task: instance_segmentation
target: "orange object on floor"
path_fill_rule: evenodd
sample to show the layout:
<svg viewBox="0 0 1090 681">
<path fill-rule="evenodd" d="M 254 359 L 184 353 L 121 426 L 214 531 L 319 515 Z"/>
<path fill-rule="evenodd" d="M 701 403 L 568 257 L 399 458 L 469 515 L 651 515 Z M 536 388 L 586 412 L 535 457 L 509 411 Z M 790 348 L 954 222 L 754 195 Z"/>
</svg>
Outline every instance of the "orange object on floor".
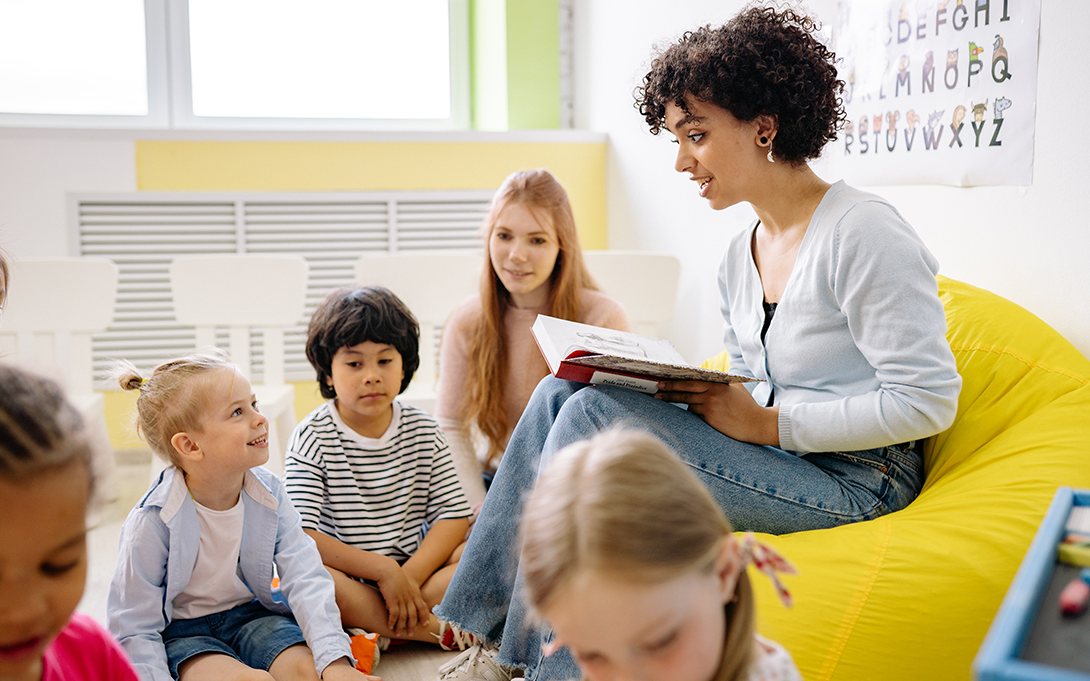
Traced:
<svg viewBox="0 0 1090 681">
<path fill-rule="evenodd" d="M 356 661 L 356 669 L 366 674 L 370 674 L 378 662 L 380 654 L 378 646 L 378 633 L 360 633 L 350 636 L 352 654 Z"/>
</svg>

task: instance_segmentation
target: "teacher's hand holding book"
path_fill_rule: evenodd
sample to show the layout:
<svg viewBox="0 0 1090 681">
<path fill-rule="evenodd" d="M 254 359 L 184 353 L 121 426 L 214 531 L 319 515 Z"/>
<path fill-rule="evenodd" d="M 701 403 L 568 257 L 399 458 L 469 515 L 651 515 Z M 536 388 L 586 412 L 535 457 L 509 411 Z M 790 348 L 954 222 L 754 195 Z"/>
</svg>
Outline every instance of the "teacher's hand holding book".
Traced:
<svg viewBox="0 0 1090 681">
<path fill-rule="evenodd" d="M 778 423 L 778 407 L 761 407 L 741 383 L 724 384 L 701 381 L 661 381 L 658 385 L 658 392 L 654 395 L 655 399 L 688 405 L 688 411 L 697 415 L 718 431 L 738 441 L 756 444 L 779 446 Z"/>
</svg>

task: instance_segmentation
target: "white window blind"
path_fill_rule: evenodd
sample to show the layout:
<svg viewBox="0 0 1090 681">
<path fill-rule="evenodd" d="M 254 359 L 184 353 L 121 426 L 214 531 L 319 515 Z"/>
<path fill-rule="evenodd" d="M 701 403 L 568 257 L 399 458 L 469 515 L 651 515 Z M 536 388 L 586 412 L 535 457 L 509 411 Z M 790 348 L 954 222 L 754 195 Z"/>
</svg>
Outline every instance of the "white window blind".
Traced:
<svg viewBox="0 0 1090 681">
<path fill-rule="evenodd" d="M 422 250 L 480 251 L 479 230 L 492 195 L 492 190 L 456 191 L 276 194 L 239 193 L 193 194 L 182 193 L 96 194 L 71 195 L 69 202 L 77 255 L 110 257 L 119 267 L 119 289 L 114 321 L 108 331 L 93 336 L 93 357 L 98 389 L 114 388 L 108 378 L 111 359 L 126 358 L 145 370 L 169 358 L 191 351 L 195 346 L 194 329 L 175 323 L 168 270 L 171 261 L 178 255 L 226 253 L 283 253 L 304 256 L 310 266 L 305 316 L 285 334 L 286 376 L 289 381 L 315 378 L 304 354 L 306 325 L 317 303 L 331 288 L 353 284 L 353 264 L 364 253 Z M 254 381 L 262 381 L 263 357 L 259 333 L 251 338 Z M 227 347 L 226 331 L 217 344 Z"/>
</svg>

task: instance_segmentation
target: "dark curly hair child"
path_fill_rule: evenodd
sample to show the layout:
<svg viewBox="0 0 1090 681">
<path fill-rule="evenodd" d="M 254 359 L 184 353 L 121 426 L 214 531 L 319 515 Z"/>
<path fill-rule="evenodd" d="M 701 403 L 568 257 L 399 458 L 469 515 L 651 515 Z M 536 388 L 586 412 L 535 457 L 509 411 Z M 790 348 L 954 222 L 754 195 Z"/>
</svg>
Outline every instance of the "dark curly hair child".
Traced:
<svg viewBox="0 0 1090 681">
<path fill-rule="evenodd" d="M 399 355 L 404 375 L 399 378 L 399 394 L 406 389 L 419 365 L 419 326 L 415 317 L 405 304 L 393 293 L 383 287 L 370 286 L 359 288 L 341 288 L 333 291 L 319 304 L 309 324 L 305 352 L 317 375 L 321 395 L 328 399 L 338 397 L 333 382 L 333 359 L 342 348 L 350 348 L 366 341 L 393 346 Z"/>
<path fill-rule="evenodd" d="M 328 571 L 333 575 L 342 624 L 381 636 L 435 642 L 448 649 L 465 647 L 470 641 L 456 628 L 431 616 L 431 609 L 440 601 L 457 564 L 471 514 L 443 433 L 435 419 L 421 409 L 395 399 L 405 390 L 419 365 L 419 326 L 413 314 L 395 294 L 380 286 L 333 290 L 317 307 L 309 326 L 305 352 L 316 372 L 323 397 L 330 398 L 298 423 L 288 443 L 284 478 L 288 494 L 301 517 L 301 527 L 314 541 Z"/>
</svg>

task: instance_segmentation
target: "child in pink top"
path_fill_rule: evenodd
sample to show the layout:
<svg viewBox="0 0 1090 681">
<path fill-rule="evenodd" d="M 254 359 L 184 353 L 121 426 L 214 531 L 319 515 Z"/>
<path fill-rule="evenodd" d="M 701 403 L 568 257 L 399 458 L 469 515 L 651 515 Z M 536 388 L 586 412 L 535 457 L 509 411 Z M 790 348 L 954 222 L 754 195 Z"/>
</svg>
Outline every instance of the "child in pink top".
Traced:
<svg viewBox="0 0 1090 681">
<path fill-rule="evenodd" d="M 46 649 L 43 658 L 42 681 L 63 681 L 73 679 L 84 681 L 136 680 L 137 676 L 133 670 L 128 658 L 120 646 L 104 629 L 88 616 L 81 613 L 73 613 L 68 624 Z"/>
<path fill-rule="evenodd" d="M 0 593 L 0 678 L 27 681 L 72 679 L 136 681 L 137 677 L 126 655 L 104 629 L 88 617 L 74 612 L 84 590 L 87 571 L 86 510 L 93 491 L 91 468 L 91 444 L 79 413 L 68 403 L 57 384 L 14 367 L 0 364 L 0 461 Z"/>
</svg>

